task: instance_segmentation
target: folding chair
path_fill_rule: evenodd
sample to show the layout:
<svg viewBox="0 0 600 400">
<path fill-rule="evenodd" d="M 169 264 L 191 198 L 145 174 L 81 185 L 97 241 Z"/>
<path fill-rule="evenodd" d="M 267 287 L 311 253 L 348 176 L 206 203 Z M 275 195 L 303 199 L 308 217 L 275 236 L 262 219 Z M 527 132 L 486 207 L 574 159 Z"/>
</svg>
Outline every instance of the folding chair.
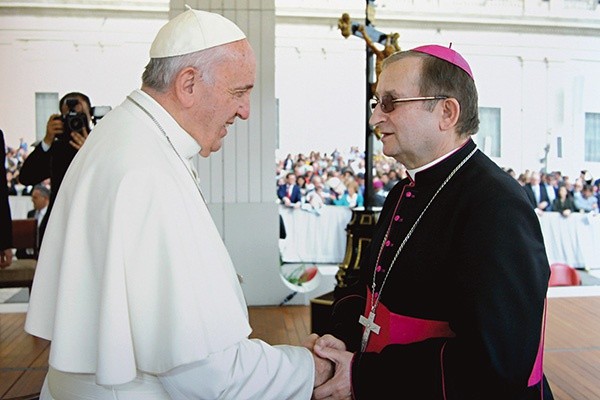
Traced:
<svg viewBox="0 0 600 400">
<path fill-rule="evenodd" d="M 578 286 L 582 283 L 580 275 L 576 269 L 566 264 L 558 263 L 554 263 L 550 265 L 551 273 L 549 282 L 549 286 L 553 287 L 556 286 Z"/>
</svg>

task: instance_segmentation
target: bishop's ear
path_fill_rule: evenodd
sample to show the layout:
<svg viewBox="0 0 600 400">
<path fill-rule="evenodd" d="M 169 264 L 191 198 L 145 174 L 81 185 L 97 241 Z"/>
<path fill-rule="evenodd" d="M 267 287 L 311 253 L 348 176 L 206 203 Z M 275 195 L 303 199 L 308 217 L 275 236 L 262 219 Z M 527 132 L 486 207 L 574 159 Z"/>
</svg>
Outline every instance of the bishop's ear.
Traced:
<svg viewBox="0 0 600 400">
<path fill-rule="evenodd" d="M 440 121 L 440 129 L 444 131 L 452 129 L 457 123 L 460 113 L 460 105 L 458 101 L 454 98 L 449 98 L 441 100 L 442 112 L 442 117 Z"/>
</svg>

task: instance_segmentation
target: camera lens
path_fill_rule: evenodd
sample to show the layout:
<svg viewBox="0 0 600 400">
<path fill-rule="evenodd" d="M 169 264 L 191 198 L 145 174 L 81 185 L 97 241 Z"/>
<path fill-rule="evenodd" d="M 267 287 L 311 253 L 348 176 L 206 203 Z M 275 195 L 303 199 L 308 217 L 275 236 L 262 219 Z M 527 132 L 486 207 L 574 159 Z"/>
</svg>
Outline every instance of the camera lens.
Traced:
<svg viewBox="0 0 600 400">
<path fill-rule="evenodd" d="M 82 113 L 76 113 L 72 112 L 74 113 L 69 113 L 64 117 L 64 121 L 65 131 L 66 136 L 70 136 L 71 131 L 82 133 L 83 129 L 88 127 L 88 120 L 86 115 Z"/>
<path fill-rule="evenodd" d="M 74 131 L 81 132 L 84 126 L 84 122 L 81 116 L 77 115 L 69 120 L 69 127 L 71 131 Z"/>
</svg>

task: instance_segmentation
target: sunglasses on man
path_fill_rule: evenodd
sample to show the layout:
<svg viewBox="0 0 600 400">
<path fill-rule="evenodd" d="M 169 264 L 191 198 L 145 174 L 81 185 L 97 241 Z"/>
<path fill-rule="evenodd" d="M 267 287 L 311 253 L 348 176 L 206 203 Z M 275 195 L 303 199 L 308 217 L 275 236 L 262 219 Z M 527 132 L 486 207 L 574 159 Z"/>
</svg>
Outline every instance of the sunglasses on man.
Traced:
<svg viewBox="0 0 600 400">
<path fill-rule="evenodd" d="M 395 99 L 390 95 L 384 95 L 381 99 L 374 97 L 369 100 L 370 107 L 373 112 L 377 105 L 380 105 L 382 113 L 388 113 L 392 112 L 395 108 L 395 103 L 400 103 L 418 101 L 425 101 L 447 99 L 449 96 L 441 96 L 443 95 L 433 96 L 418 97 L 400 98 Z"/>
</svg>

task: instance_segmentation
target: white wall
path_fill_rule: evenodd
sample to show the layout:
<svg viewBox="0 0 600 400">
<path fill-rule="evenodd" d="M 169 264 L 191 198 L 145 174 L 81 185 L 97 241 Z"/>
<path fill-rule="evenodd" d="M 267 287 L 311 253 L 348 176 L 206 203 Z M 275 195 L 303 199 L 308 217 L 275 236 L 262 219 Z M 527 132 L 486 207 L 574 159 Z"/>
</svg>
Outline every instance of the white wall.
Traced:
<svg viewBox="0 0 600 400">
<path fill-rule="evenodd" d="M 312 149 L 330 153 L 335 149 L 346 151 L 353 145 L 359 145 L 364 150 L 365 133 L 365 46 L 356 38 L 343 39 L 338 30 L 326 24 L 301 26 L 284 23 L 276 25 L 276 96 L 279 100 L 279 154 L 303 152 L 307 155 Z"/>
</svg>

